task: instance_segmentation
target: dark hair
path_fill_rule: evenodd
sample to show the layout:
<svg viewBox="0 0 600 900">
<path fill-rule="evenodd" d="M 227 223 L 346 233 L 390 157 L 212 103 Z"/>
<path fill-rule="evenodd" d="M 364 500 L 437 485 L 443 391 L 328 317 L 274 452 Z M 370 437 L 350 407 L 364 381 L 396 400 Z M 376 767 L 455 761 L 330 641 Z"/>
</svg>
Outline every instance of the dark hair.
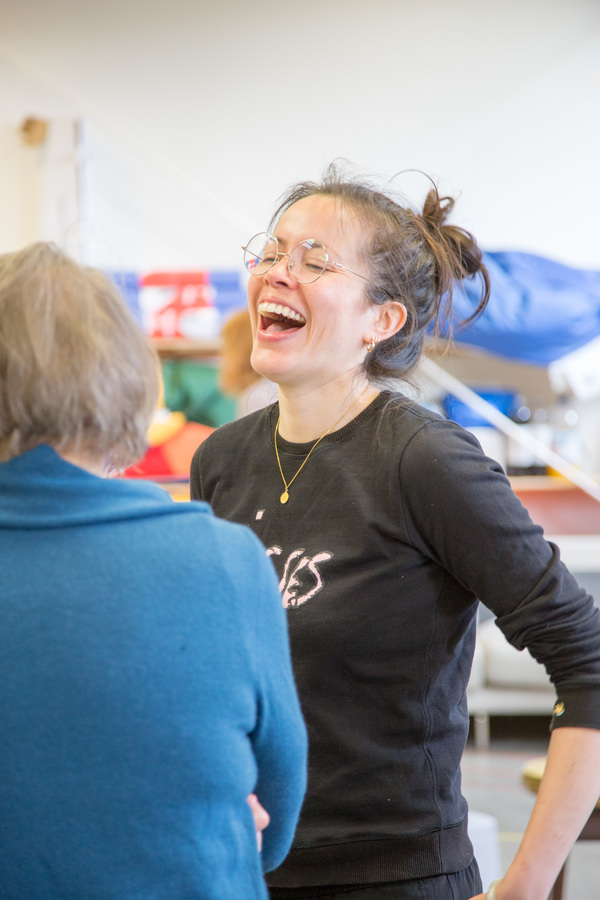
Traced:
<svg viewBox="0 0 600 900">
<path fill-rule="evenodd" d="M 105 459 L 107 464 L 119 468 L 135 461 L 146 451 L 148 426 L 156 407 L 160 375 L 157 355 L 111 280 L 99 271 L 79 265 L 51 244 L 35 243 L 18 252 L 0 256 L 0 460 L 23 453 L 44 442 L 57 449 Z"/>
<path fill-rule="evenodd" d="M 429 326 L 433 324 L 433 333 L 438 334 L 442 326 L 450 322 L 453 289 L 456 282 L 479 276 L 481 280 L 481 294 L 478 306 L 463 325 L 475 319 L 485 309 L 490 293 L 489 277 L 476 241 L 468 231 L 446 222 L 454 204 L 452 197 L 440 197 L 435 185 L 427 194 L 422 211 L 418 212 L 386 190 L 379 189 L 372 181 L 344 174 L 338 163 L 331 163 L 320 182 L 305 181 L 292 186 L 284 195 L 273 217 L 271 227 L 289 207 L 300 200 L 313 195 L 326 195 L 336 199 L 366 226 L 367 236 L 362 252 L 373 284 L 366 284 L 367 302 L 382 304 L 391 299 L 401 302 L 407 309 L 407 322 L 399 332 L 375 347 L 365 360 L 366 373 L 373 382 L 408 376 L 421 359 L 424 340 Z"/>
</svg>

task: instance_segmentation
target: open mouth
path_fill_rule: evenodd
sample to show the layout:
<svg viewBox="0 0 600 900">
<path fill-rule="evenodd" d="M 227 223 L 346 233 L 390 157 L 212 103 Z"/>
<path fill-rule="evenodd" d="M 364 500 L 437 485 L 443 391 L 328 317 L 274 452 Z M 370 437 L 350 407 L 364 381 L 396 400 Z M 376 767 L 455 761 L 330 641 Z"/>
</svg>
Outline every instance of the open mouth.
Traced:
<svg viewBox="0 0 600 900">
<path fill-rule="evenodd" d="M 306 323 L 305 318 L 287 306 L 286 305 L 265 301 L 258 304 L 258 311 L 260 318 L 259 326 L 261 331 L 268 333 L 273 333 L 287 331 L 297 329 L 303 327 Z"/>
</svg>

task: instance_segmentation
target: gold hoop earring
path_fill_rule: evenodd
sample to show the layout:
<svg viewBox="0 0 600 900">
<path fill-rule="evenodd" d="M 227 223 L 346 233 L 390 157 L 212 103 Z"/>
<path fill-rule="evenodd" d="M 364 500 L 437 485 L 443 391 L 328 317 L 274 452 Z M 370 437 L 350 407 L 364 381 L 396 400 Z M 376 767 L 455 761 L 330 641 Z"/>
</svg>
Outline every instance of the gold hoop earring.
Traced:
<svg viewBox="0 0 600 900">
<path fill-rule="evenodd" d="M 374 337 L 372 336 L 366 347 L 367 352 L 372 352 L 379 341 L 379 337 Z"/>
</svg>

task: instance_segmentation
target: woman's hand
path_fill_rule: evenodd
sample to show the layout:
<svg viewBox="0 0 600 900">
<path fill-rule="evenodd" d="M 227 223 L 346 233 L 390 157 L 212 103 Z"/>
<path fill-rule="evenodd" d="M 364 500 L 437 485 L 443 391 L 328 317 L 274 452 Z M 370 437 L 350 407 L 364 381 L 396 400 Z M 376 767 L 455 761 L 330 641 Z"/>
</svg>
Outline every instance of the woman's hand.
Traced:
<svg viewBox="0 0 600 900">
<path fill-rule="evenodd" d="M 499 878 L 494 880 L 488 889 L 488 891 L 470 898 L 470 900 L 498 900 L 496 890 L 500 883 L 502 879 Z"/>
<path fill-rule="evenodd" d="M 257 842 L 259 853 L 262 849 L 262 831 L 270 824 L 270 817 L 268 813 L 260 803 L 256 795 L 254 794 L 250 794 L 247 799 L 249 805 L 253 814 L 256 832 Z"/>
</svg>

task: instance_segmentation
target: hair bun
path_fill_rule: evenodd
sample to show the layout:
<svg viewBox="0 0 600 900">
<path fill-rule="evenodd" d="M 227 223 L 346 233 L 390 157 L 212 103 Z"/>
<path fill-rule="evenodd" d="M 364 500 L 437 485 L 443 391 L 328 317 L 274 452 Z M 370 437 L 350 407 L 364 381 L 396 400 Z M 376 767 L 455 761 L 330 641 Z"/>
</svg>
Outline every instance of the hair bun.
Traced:
<svg viewBox="0 0 600 900">
<path fill-rule="evenodd" d="M 452 197 L 440 197 L 436 189 L 431 189 L 426 197 L 421 218 L 426 231 L 429 236 L 429 244 L 436 257 L 440 279 L 447 291 L 450 287 L 450 282 L 473 276 L 482 270 L 482 253 L 472 235 L 461 227 L 450 224 L 446 221 L 453 209 L 455 201 Z M 441 275 L 445 263 L 448 269 L 447 276 Z M 432 243 L 431 238 L 435 239 L 436 243 Z"/>
<path fill-rule="evenodd" d="M 425 200 L 421 216 L 428 230 L 433 231 L 437 230 L 444 225 L 454 206 L 454 199 L 450 197 L 440 197 L 437 189 L 433 188 L 428 192 Z"/>
</svg>

